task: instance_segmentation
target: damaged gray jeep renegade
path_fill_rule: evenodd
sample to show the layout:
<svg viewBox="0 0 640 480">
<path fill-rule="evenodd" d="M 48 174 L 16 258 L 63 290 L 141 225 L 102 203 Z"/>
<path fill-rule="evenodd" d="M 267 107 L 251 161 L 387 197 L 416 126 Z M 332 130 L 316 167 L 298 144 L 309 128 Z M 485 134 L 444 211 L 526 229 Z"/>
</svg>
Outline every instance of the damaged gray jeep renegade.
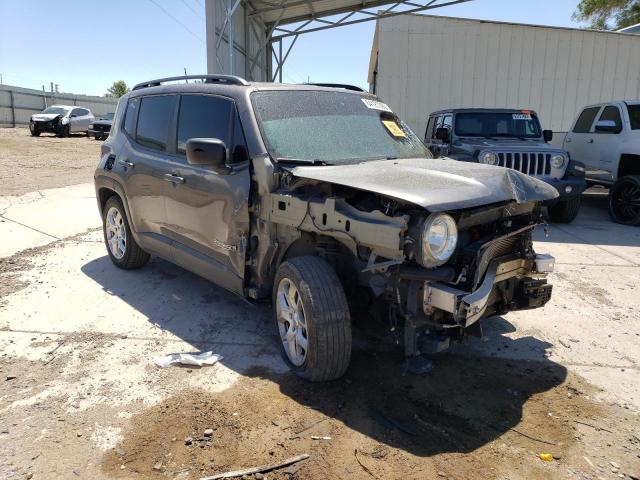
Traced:
<svg viewBox="0 0 640 480">
<path fill-rule="evenodd" d="M 111 133 L 102 147 L 95 183 L 108 255 L 116 266 L 126 269 L 142 267 L 154 253 L 252 301 L 271 300 L 283 357 L 293 372 L 313 382 L 339 378 L 349 366 L 352 342 L 352 314 L 363 318 L 365 326 L 379 322 L 391 340 L 401 344 L 408 359 L 418 360 L 470 335 L 480 335 L 483 317 L 542 306 L 550 299 L 552 286 L 545 281 L 554 264 L 552 256 L 535 254 L 532 242 L 533 227 L 542 222 L 540 204 L 559 195 L 554 188 L 537 179 L 508 168 L 435 159 L 419 138 L 383 103 L 369 93 L 344 86 L 249 83 L 239 77 L 206 75 L 154 80 L 138 85 L 119 101 Z M 198 78 L 198 83 L 175 83 Z"/>
</svg>

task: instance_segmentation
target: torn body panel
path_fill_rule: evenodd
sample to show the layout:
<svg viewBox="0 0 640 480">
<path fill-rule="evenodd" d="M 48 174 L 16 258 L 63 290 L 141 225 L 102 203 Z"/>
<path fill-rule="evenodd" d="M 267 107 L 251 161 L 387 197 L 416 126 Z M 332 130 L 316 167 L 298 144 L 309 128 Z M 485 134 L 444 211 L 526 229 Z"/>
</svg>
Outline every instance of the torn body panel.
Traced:
<svg viewBox="0 0 640 480">
<path fill-rule="evenodd" d="M 555 189 L 542 181 L 511 169 L 486 165 L 463 163 L 452 160 L 417 158 L 415 159 L 379 160 L 355 164 L 322 166 L 299 166 L 290 170 L 294 176 L 346 186 L 383 195 L 418 205 L 432 212 L 440 212 L 455 209 L 463 209 L 513 200 L 517 203 L 549 200 L 557 197 L 558 193 Z"/>
<path fill-rule="evenodd" d="M 358 245 L 366 247 L 378 256 L 390 259 L 402 261 L 404 257 L 402 245 L 403 234 L 406 230 L 408 225 L 408 216 L 390 217 L 379 211 L 367 212 L 360 211 L 348 204 L 343 200 L 335 197 L 323 199 L 315 198 L 304 199 L 294 195 L 276 193 L 270 195 L 270 203 L 269 220 L 274 223 L 284 225 L 305 231 L 333 237 L 350 246 L 355 254 Z"/>
</svg>

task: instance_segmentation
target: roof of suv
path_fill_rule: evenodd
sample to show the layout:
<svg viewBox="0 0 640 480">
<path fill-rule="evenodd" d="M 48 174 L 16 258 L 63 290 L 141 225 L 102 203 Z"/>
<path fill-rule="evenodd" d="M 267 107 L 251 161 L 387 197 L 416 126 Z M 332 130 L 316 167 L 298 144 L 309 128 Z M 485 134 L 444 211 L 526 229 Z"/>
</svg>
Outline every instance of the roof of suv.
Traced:
<svg viewBox="0 0 640 480">
<path fill-rule="evenodd" d="M 143 92 L 150 88 L 163 87 L 163 91 L 171 91 L 178 92 L 208 89 L 217 90 L 236 89 L 267 90 L 292 90 L 347 91 L 354 93 L 368 95 L 373 95 L 353 85 L 322 83 L 324 84 L 294 84 L 263 82 L 249 82 L 239 77 L 227 75 L 187 75 L 189 76 L 171 77 L 143 82 L 138 84 L 133 87 L 131 93 L 135 94 Z M 187 83 L 190 80 L 202 80 L 199 82 L 195 82 Z"/>
<path fill-rule="evenodd" d="M 453 108 L 449 109 L 445 109 L 437 111 L 431 113 L 430 116 L 433 115 L 447 113 L 488 113 L 492 112 L 505 113 L 521 113 L 525 111 L 532 113 L 537 113 L 533 110 L 529 109 L 521 109 L 515 108 L 511 109 L 501 108 Z"/>
</svg>

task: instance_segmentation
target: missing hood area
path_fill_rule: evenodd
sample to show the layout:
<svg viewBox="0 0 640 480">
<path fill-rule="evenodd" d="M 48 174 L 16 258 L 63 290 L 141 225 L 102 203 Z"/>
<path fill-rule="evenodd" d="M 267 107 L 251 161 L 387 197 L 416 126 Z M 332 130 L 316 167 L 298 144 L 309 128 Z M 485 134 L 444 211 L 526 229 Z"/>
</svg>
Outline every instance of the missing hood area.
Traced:
<svg viewBox="0 0 640 480">
<path fill-rule="evenodd" d="M 550 200 L 559 196 L 556 189 L 542 181 L 508 168 L 456 161 L 446 159 L 409 159 L 369 161 L 357 164 L 318 166 L 299 166 L 289 170 L 294 176 L 341 185 L 375 193 L 418 205 L 432 212 L 469 208 L 506 201 L 515 201 L 519 203 Z"/>
</svg>

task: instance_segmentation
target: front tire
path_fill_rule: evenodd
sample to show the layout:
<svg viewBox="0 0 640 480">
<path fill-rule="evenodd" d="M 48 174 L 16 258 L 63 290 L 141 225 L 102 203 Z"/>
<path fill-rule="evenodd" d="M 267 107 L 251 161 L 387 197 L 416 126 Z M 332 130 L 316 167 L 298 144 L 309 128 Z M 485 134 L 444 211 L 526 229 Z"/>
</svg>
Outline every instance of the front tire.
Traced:
<svg viewBox="0 0 640 480">
<path fill-rule="evenodd" d="M 57 136 L 60 138 L 69 137 L 70 135 L 70 125 L 68 124 L 66 125 L 60 125 L 58 131 Z"/>
<path fill-rule="evenodd" d="M 133 237 L 126 213 L 120 198 L 116 196 L 112 196 L 107 201 L 103 210 L 103 230 L 104 238 L 108 253 L 111 260 L 117 267 L 124 269 L 134 269 L 142 267 L 148 262 L 150 255 L 140 248 Z"/>
<path fill-rule="evenodd" d="M 626 176 L 618 179 L 610 189 L 609 198 L 609 212 L 612 219 L 618 223 L 631 226 L 636 226 L 640 225 L 640 176 Z"/>
<path fill-rule="evenodd" d="M 555 223 L 571 223 L 577 216 L 579 212 L 581 203 L 581 197 L 577 196 L 569 199 L 560 201 L 555 204 L 548 207 L 550 220 Z"/>
<path fill-rule="evenodd" d="M 30 132 L 31 136 L 37 137 L 40 136 L 41 133 L 34 124 L 30 124 Z"/>
<path fill-rule="evenodd" d="M 285 361 L 292 371 L 302 378 L 315 382 L 327 381 L 339 378 L 345 373 L 350 361 L 352 344 L 351 321 L 346 297 L 340 281 L 335 272 L 327 262 L 319 257 L 304 256 L 294 258 L 281 264 L 276 275 L 273 290 L 273 303 L 275 320 L 280 338 L 281 352 Z"/>
</svg>

